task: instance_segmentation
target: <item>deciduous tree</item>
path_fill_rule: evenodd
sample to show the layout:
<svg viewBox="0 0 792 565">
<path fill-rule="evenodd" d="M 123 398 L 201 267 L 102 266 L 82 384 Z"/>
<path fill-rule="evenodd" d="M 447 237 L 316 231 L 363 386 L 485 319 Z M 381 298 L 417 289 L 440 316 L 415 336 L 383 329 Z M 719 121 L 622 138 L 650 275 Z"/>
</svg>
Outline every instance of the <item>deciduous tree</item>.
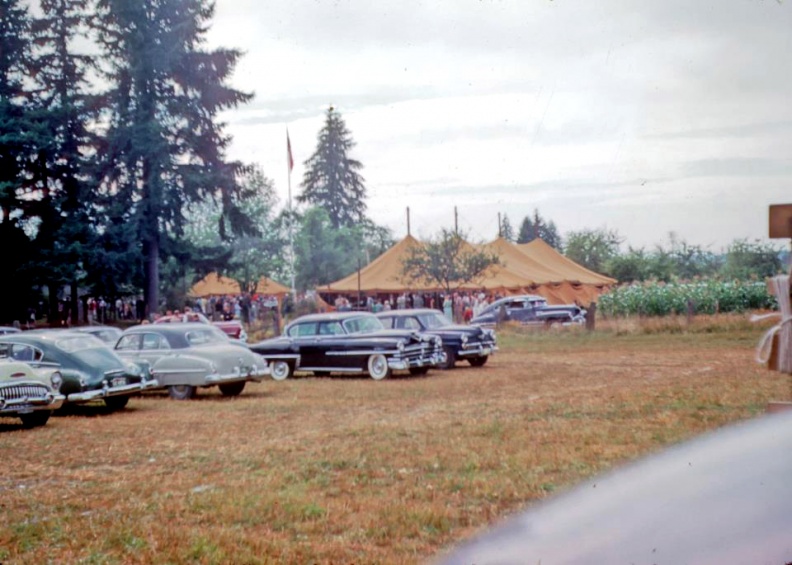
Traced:
<svg viewBox="0 0 792 565">
<path fill-rule="evenodd" d="M 499 263 L 498 257 L 492 253 L 478 250 L 467 242 L 464 235 L 452 230 L 442 229 L 437 236 L 428 240 L 421 246 L 411 248 L 409 256 L 403 260 L 402 271 L 405 277 L 422 284 L 436 285 L 448 292 L 465 284 L 479 282 L 488 268 Z"/>
</svg>

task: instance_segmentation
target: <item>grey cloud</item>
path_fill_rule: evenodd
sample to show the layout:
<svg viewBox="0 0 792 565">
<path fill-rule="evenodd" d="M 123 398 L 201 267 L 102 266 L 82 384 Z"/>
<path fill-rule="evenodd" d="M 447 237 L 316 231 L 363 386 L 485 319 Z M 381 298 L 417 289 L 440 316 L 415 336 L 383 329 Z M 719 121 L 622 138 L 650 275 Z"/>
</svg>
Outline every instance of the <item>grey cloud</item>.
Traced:
<svg viewBox="0 0 792 565">
<path fill-rule="evenodd" d="M 642 136 L 647 139 L 675 139 L 716 138 L 733 137 L 740 138 L 745 137 L 784 134 L 789 135 L 792 131 L 792 121 L 783 121 L 764 122 L 727 126 L 712 128 L 704 128 L 657 134 L 651 134 Z"/>
<path fill-rule="evenodd" d="M 690 177 L 746 177 L 767 176 L 788 175 L 792 174 L 792 161 L 788 160 L 753 158 L 734 158 L 730 159 L 705 159 L 692 161 L 683 165 L 680 171 L 682 175 Z"/>
</svg>

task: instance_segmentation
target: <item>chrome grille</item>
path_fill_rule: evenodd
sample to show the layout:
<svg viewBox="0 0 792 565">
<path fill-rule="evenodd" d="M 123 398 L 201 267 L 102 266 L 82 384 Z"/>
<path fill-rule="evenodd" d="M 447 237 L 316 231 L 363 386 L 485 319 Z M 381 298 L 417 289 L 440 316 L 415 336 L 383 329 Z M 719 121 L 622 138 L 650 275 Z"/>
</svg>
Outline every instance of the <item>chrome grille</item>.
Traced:
<svg viewBox="0 0 792 565">
<path fill-rule="evenodd" d="M 0 398 L 8 400 L 13 400 L 27 398 L 39 398 L 46 397 L 49 391 L 45 385 L 24 384 L 0 387 Z"/>
</svg>

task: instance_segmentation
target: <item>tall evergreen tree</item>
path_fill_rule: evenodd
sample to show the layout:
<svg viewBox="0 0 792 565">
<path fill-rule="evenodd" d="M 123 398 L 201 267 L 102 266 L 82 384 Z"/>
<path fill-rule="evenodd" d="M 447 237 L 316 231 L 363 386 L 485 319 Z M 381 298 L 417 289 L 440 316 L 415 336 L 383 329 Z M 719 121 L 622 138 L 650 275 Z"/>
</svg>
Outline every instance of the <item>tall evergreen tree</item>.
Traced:
<svg viewBox="0 0 792 565">
<path fill-rule="evenodd" d="M 77 287 L 85 274 L 86 258 L 92 248 L 92 227 L 91 212 L 96 184 L 90 170 L 90 156 L 95 153 L 87 124 L 96 118 L 85 75 L 93 64 L 93 58 L 77 52 L 74 47 L 76 38 L 85 35 L 88 17 L 84 0 L 40 0 L 42 16 L 34 22 L 33 28 L 36 46 L 34 72 L 37 88 L 36 104 L 40 113 L 35 159 L 33 163 L 33 180 L 41 195 L 35 204 L 35 214 L 40 220 L 35 240 L 38 251 L 35 261 L 38 278 L 49 287 L 51 318 L 57 315 L 57 292 L 63 284 L 71 284 L 71 310 L 74 317 L 77 313 Z"/>
<path fill-rule="evenodd" d="M 363 179 L 359 172 L 363 165 L 359 162 L 348 155 L 355 145 L 350 133 L 339 113 L 332 106 L 327 109 L 325 124 L 320 132 L 316 151 L 305 163 L 306 168 L 302 184 L 303 192 L 297 198 L 298 202 L 309 203 L 326 210 L 334 227 L 351 227 L 365 220 L 366 204 L 366 190 Z"/>
<path fill-rule="evenodd" d="M 501 238 L 502 237 L 508 241 L 513 242 L 515 238 L 514 237 L 514 231 L 508 217 L 505 213 L 501 222 L 500 231 Z"/>
<path fill-rule="evenodd" d="M 150 313 L 158 309 L 160 252 L 166 232 L 181 236 L 184 222 L 182 211 L 185 204 L 207 198 L 218 198 L 224 210 L 220 228 L 223 233 L 227 222 L 234 228 L 250 227 L 235 202 L 239 190 L 234 180 L 242 165 L 226 161 L 224 151 L 230 141 L 217 121 L 218 112 L 249 100 L 253 96 L 230 88 L 225 84 L 241 54 L 238 50 L 220 49 L 209 51 L 204 48 L 207 26 L 214 14 L 214 4 L 200 0 L 98 0 L 99 37 L 110 66 L 107 77 L 114 85 L 105 97 L 109 112 L 104 190 L 111 199 L 105 210 L 113 224 L 128 222 L 134 225 L 142 248 L 145 284 L 145 299 Z"/>
<path fill-rule="evenodd" d="M 522 221 L 516 242 L 521 244 L 530 242 L 537 238 L 541 239 L 557 250 L 561 250 L 562 245 L 562 241 L 554 222 L 545 220 L 540 214 L 538 209 L 534 209 L 533 218 L 526 216 Z"/>
<path fill-rule="evenodd" d="M 14 222 L 13 214 L 18 214 L 22 205 L 20 198 L 26 187 L 25 169 L 31 151 L 29 133 L 31 129 L 30 116 L 30 93 L 25 84 L 25 78 L 30 76 L 31 64 L 31 20 L 24 3 L 19 0 L 0 0 L 0 222 Z"/>
<path fill-rule="evenodd" d="M 29 216 L 26 209 L 28 202 L 26 192 L 30 189 L 28 166 L 32 152 L 30 133 L 33 128 L 30 100 L 31 94 L 25 81 L 31 74 L 31 19 L 26 7 L 27 3 L 17 0 L 0 0 L 0 240 L 10 252 L 4 256 L 3 269 L 6 276 L 0 277 L 0 295 L 8 299 L 0 302 L 0 319 L 7 321 L 24 319 L 26 303 L 31 290 L 31 283 L 22 265 L 33 255 L 29 239 L 22 229 Z"/>
</svg>

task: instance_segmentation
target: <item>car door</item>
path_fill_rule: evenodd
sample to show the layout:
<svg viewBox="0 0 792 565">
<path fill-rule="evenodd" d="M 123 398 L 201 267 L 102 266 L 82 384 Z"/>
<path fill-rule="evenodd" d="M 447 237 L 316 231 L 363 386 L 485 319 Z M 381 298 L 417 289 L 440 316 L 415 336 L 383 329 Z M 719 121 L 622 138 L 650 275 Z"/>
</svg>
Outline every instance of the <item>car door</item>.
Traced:
<svg viewBox="0 0 792 565">
<path fill-rule="evenodd" d="M 150 332 L 141 334 L 140 348 L 139 355 L 140 359 L 149 363 L 149 366 L 155 367 L 158 361 L 165 357 L 172 355 L 172 350 L 166 338 L 158 333 Z"/>
<path fill-rule="evenodd" d="M 317 322 L 305 322 L 298 323 L 288 329 L 288 335 L 293 347 L 300 354 L 299 368 L 306 367 L 315 367 L 317 362 L 318 348 L 316 345 L 318 326 Z"/>
<path fill-rule="evenodd" d="M 311 366 L 329 369 L 341 369 L 359 366 L 359 363 L 353 361 L 347 353 L 352 346 L 340 320 L 329 320 L 318 323 L 317 333 L 312 343 L 307 347 L 314 364 Z"/>
</svg>

